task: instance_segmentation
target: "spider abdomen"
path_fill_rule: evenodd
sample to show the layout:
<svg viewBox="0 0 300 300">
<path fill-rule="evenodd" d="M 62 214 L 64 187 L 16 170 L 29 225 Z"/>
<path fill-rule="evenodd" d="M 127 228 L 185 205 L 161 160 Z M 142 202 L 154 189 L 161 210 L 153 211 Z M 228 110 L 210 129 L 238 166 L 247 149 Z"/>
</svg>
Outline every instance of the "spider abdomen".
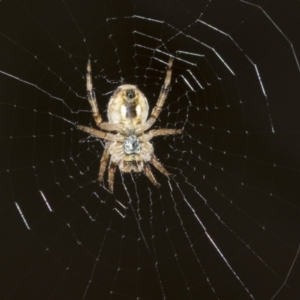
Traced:
<svg viewBox="0 0 300 300">
<path fill-rule="evenodd" d="M 147 119 L 149 111 L 149 107 L 148 102 L 145 96 L 135 85 L 121 85 L 115 92 L 111 97 L 108 106 L 108 118 L 110 123 L 119 124 L 123 124 L 127 128 L 134 128 L 138 125 L 143 124 Z"/>
</svg>

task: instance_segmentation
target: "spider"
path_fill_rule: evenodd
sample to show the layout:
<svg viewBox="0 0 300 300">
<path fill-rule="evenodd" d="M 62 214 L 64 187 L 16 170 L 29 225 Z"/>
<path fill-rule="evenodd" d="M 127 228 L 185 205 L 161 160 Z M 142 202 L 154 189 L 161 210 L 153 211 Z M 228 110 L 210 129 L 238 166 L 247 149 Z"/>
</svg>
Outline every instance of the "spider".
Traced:
<svg viewBox="0 0 300 300">
<path fill-rule="evenodd" d="M 182 129 L 156 129 L 146 132 L 155 122 L 161 112 L 169 91 L 171 79 L 173 59 L 169 58 L 165 79 L 160 92 L 156 105 L 153 109 L 148 119 L 149 107 L 148 102 L 145 96 L 137 86 L 129 84 L 125 84 L 120 86 L 115 90 L 108 103 L 108 122 L 104 122 L 101 116 L 97 105 L 95 93 L 93 89 L 91 63 L 88 59 L 86 79 L 87 97 L 91 107 L 94 120 L 100 130 L 89 127 L 78 125 L 77 128 L 98 138 L 105 140 L 105 148 L 100 163 L 100 168 L 98 178 L 99 183 L 103 181 L 104 174 L 108 164 L 108 180 L 109 190 L 113 193 L 114 177 L 117 165 L 121 172 L 142 172 L 147 176 L 154 186 L 160 186 L 152 172 L 149 164 L 151 164 L 163 174 L 169 178 L 170 174 L 159 161 L 154 154 L 154 149 L 150 141 L 153 137 L 160 136 L 182 134 Z"/>
</svg>

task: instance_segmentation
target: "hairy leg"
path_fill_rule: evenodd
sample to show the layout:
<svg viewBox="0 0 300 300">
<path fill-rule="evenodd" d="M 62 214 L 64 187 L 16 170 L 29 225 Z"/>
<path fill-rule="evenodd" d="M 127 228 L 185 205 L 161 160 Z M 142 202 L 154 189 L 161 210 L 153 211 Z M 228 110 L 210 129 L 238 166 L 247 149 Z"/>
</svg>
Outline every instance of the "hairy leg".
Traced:
<svg viewBox="0 0 300 300">
<path fill-rule="evenodd" d="M 91 63 L 89 59 L 87 65 L 86 81 L 87 97 L 91 107 L 94 120 L 97 126 L 103 130 L 110 131 L 117 131 L 125 133 L 125 131 L 121 125 L 112 123 L 103 122 L 103 120 L 99 112 L 95 93 L 93 89 L 92 76 Z"/>
<path fill-rule="evenodd" d="M 145 131 L 149 129 L 154 123 L 158 117 L 163 107 L 169 91 L 171 79 L 172 71 L 173 58 L 170 57 L 168 63 L 165 79 L 164 83 L 162 86 L 160 94 L 157 101 L 156 105 L 153 109 L 149 118 L 146 122 L 146 123 L 140 126 L 137 133 L 140 134 Z"/>
<path fill-rule="evenodd" d="M 112 193 L 113 192 L 114 180 L 115 173 L 116 169 L 116 164 L 114 162 L 110 161 L 109 170 L 108 179 L 109 189 Z"/>
<path fill-rule="evenodd" d="M 108 133 L 101 131 L 97 130 L 93 128 L 80 125 L 77 126 L 78 129 L 88 133 L 97 137 L 101 139 L 107 140 L 110 141 L 124 141 L 124 137 L 114 134 Z"/>
<path fill-rule="evenodd" d="M 100 166 L 98 178 L 98 181 L 101 182 L 103 181 L 104 175 L 109 159 L 109 143 L 107 142 L 105 149 L 100 162 Z"/>
<path fill-rule="evenodd" d="M 156 180 L 149 166 L 145 164 L 144 167 L 144 172 L 146 176 L 147 176 L 154 186 L 157 186 L 155 187 L 159 186 L 159 184 Z"/>
<path fill-rule="evenodd" d="M 158 160 L 155 156 L 156 155 L 152 155 L 152 157 L 150 161 L 150 163 L 151 163 L 163 174 L 168 177 L 171 175 L 163 166 Z"/>
</svg>

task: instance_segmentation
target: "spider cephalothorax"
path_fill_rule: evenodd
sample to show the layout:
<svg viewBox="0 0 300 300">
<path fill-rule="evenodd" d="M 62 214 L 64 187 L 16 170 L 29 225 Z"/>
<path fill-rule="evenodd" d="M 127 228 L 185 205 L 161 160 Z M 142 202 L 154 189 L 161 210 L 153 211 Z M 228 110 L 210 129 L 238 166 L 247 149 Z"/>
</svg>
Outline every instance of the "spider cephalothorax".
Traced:
<svg viewBox="0 0 300 300">
<path fill-rule="evenodd" d="M 100 162 L 100 168 L 98 180 L 102 182 L 105 171 L 109 162 L 108 173 L 109 190 L 113 192 L 114 175 L 117 164 L 121 172 L 144 172 L 146 175 L 155 186 L 159 185 L 154 176 L 149 165 L 152 164 L 162 173 L 168 177 L 169 173 L 158 160 L 155 156 L 153 146 L 150 141 L 153 137 L 158 136 L 179 134 L 183 133 L 181 129 L 157 129 L 146 132 L 154 123 L 158 117 L 161 111 L 168 93 L 171 79 L 173 58 L 170 58 L 168 64 L 165 80 L 155 107 L 148 119 L 149 108 L 148 101 L 142 92 L 134 85 L 127 84 L 119 86 L 111 97 L 108 104 L 108 122 L 103 122 L 96 101 L 96 97 L 93 89 L 91 73 L 91 64 L 88 60 L 87 69 L 87 97 L 91 106 L 94 119 L 97 126 L 102 130 L 97 130 L 93 128 L 79 125 L 77 128 L 106 141 L 104 152 Z"/>
</svg>

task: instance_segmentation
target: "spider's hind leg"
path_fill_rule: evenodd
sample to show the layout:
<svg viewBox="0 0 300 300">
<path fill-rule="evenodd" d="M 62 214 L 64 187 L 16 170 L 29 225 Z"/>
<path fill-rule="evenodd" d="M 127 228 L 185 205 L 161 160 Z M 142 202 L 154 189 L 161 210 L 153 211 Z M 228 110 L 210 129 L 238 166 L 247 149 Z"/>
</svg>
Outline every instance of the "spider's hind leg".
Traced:
<svg viewBox="0 0 300 300">
<path fill-rule="evenodd" d="M 143 132 L 148 130 L 155 122 L 158 118 L 162 110 L 169 92 L 171 80 L 172 72 L 173 59 L 174 58 L 170 57 L 168 62 L 167 67 L 164 83 L 163 84 L 156 104 L 152 111 L 150 116 L 149 119 L 136 130 L 136 133 L 139 134 L 143 133 Z"/>
<path fill-rule="evenodd" d="M 96 97 L 95 93 L 93 89 L 92 76 L 91 62 L 89 59 L 87 65 L 86 79 L 86 83 L 87 97 L 91 107 L 93 115 L 94 120 L 97 126 L 102 123 L 102 118 L 99 112 L 98 106 L 97 104 Z"/>
</svg>

